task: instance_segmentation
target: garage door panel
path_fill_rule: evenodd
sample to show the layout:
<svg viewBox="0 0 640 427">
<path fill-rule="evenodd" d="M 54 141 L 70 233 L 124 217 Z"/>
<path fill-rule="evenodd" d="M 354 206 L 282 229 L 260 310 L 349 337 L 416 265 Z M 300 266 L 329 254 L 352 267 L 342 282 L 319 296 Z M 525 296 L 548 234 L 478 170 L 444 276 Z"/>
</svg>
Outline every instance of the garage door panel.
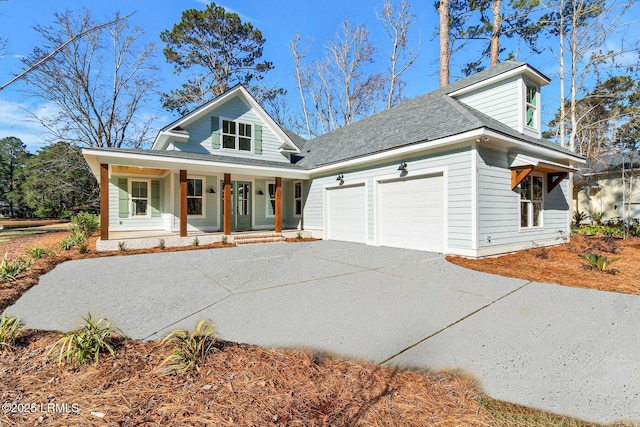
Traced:
<svg viewBox="0 0 640 427">
<path fill-rule="evenodd" d="M 379 202 L 378 207 L 379 241 L 381 245 L 431 251 L 443 251 L 444 222 L 443 217 L 443 179 L 442 175 L 383 182 L 379 183 Z"/>
<path fill-rule="evenodd" d="M 366 206 L 366 193 L 364 184 L 355 186 L 343 187 L 327 189 L 327 238 L 331 240 L 338 240 L 362 243 L 366 242 Z"/>
</svg>

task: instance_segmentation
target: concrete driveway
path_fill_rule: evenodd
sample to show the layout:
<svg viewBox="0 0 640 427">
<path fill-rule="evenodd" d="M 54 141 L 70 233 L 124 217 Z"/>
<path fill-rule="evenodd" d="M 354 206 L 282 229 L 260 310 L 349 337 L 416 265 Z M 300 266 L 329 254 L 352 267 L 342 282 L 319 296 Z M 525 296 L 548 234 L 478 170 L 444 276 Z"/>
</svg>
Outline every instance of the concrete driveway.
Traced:
<svg viewBox="0 0 640 427">
<path fill-rule="evenodd" d="M 493 397 L 593 421 L 640 420 L 640 297 L 636 296 L 570 288 L 484 274 L 451 265 L 439 254 L 328 241 L 248 246 L 233 248 L 81 260 L 63 263 L 47 274 L 15 304 L 7 309 L 8 314 L 21 316 L 29 327 L 67 331 L 81 325 L 81 316 L 106 317 L 131 338 L 158 339 L 177 327 L 192 329 L 203 317 L 214 321 L 223 340 L 287 348 L 305 347 L 345 357 L 404 367 L 460 370 L 475 376 L 486 393 Z"/>
</svg>

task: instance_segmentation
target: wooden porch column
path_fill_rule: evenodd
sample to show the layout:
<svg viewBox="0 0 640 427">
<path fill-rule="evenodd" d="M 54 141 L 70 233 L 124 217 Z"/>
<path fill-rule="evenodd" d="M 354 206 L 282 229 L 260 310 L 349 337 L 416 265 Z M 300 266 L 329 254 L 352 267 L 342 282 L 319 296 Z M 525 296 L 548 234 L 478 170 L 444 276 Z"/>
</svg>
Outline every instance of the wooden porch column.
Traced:
<svg viewBox="0 0 640 427">
<path fill-rule="evenodd" d="M 231 179 L 231 175 L 225 172 L 224 177 L 223 214 L 224 220 L 223 231 L 224 235 L 231 235 Z"/>
<path fill-rule="evenodd" d="M 100 240 L 109 240 L 109 164 L 100 164 Z"/>
<path fill-rule="evenodd" d="M 186 237 L 187 235 L 187 170 L 180 170 L 180 179 L 179 202 L 179 215 L 180 233 L 180 237 Z"/>
<path fill-rule="evenodd" d="M 275 180 L 275 232 L 280 233 L 282 232 L 282 181 L 281 177 L 276 177 Z"/>
</svg>

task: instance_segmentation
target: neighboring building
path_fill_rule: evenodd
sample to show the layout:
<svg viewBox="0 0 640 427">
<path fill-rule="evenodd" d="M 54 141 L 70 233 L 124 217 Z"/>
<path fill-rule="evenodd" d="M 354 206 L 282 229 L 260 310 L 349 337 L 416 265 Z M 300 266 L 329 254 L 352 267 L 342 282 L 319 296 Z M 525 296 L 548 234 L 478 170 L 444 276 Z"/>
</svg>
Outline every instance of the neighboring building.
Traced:
<svg viewBox="0 0 640 427">
<path fill-rule="evenodd" d="M 602 213 L 602 221 L 623 219 L 628 220 L 635 219 L 640 221 L 640 154 L 636 151 L 607 155 L 588 159 L 587 163 L 580 167 L 574 178 L 573 210 L 583 212 L 591 217 L 595 213 Z"/>
<path fill-rule="evenodd" d="M 279 127 L 241 85 L 236 87 L 160 130 L 151 150 L 107 149 L 86 149 L 82 152 L 102 186 L 102 245 L 109 239 L 109 233 L 138 230 L 162 230 L 185 236 L 190 232 L 219 232 L 232 237 L 239 231 L 297 229 L 316 237 L 455 254 L 473 257 L 497 254 L 530 247 L 533 242 L 545 245 L 559 244 L 569 232 L 570 199 L 565 176 L 585 159 L 540 137 L 540 89 L 550 80 L 526 63 L 509 61 L 307 142 Z"/>
</svg>

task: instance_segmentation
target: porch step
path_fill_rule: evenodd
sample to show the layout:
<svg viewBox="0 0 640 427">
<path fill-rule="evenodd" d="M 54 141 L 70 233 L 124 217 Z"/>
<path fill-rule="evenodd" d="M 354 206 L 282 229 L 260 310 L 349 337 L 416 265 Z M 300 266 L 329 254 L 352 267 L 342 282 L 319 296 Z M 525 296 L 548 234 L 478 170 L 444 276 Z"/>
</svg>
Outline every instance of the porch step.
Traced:
<svg viewBox="0 0 640 427">
<path fill-rule="evenodd" d="M 278 243 L 285 242 L 286 239 L 279 233 L 252 233 L 250 234 L 240 234 L 234 236 L 234 241 L 237 246 L 253 244 L 270 243 Z"/>
</svg>

